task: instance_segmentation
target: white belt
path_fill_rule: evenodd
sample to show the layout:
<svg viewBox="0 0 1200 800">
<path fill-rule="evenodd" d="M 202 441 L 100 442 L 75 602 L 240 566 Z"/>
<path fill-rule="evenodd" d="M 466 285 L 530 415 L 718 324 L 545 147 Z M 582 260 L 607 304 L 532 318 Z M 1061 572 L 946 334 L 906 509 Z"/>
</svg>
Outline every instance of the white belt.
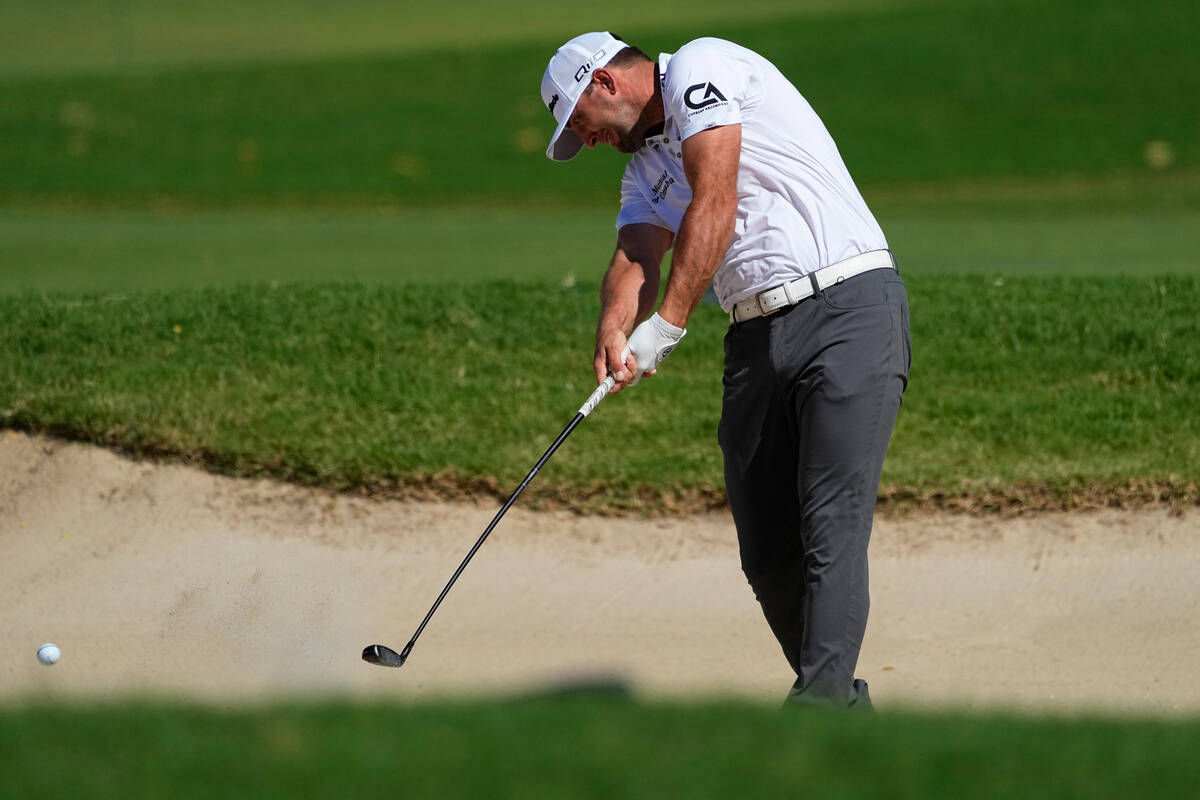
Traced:
<svg viewBox="0 0 1200 800">
<path fill-rule="evenodd" d="M 736 303 L 730 313 L 731 322 L 741 322 L 761 316 L 769 315 L 799 302 L 849 278 L 877 269 L 894 268 L 894 260 L 889 250 L 876 250 L 861 254 L 822 268 L 801 278 L 762 292 L 756 296 Z"/>
</svg>

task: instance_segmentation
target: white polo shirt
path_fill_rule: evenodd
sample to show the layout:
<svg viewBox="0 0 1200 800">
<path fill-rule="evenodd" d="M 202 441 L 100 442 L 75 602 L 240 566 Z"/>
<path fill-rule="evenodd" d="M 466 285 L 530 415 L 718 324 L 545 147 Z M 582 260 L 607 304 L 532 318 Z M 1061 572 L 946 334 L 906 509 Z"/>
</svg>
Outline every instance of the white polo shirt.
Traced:
<svg viewBox="0 0 1200 800">
<path fill-rule="evenodd" d="M 622 178 L 622 199 L 616 227 L 634 223 L 651 223 L 677 233 L 692 196 L 682 165 L 681 142 L 703 129 L 741 123 L 742 141 L 737 183 L 737 207 L 733 238 L 713 281 L 720 305 L 728 312 L 734 303 L 860 253 L 888 248 L 886 239 L 851 178 L 834 143 L 820 119 L 796 89 L 769 61 L 747 48 L 716 38 L 701 38 L 687 44 L 673 54 L 660 54 L 659 67 L 665 114 L 664 134 L 650 138 L 632 157 Z"/>
</svg>

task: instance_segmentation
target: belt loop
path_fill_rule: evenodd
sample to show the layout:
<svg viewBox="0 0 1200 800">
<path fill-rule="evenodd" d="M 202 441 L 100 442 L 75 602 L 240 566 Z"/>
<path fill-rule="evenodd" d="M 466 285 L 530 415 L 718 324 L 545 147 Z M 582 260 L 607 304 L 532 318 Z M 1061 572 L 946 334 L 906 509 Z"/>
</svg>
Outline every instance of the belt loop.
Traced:
<svg viewBox="0 0 1200 800">
<path fill-rule="evenodd" d="M 813 296 L 816 297 L 821 294 L 820 286 L 816 275 L 816 271 L 807 274 L 812 288 Z"/>
<path fill-rule="evenodd" d="M 789 281 L 782 284 L 782 289 L 783 289 L 788 306 L 796 304 L 799 301 L 794 292 L 793 282 Z"/>
</svg>

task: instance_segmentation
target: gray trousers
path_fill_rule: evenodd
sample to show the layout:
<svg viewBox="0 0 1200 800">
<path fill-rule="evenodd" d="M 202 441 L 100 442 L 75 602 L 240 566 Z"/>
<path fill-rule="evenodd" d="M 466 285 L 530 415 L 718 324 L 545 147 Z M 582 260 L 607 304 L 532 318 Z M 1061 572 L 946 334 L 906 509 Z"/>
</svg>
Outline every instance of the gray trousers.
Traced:
<svg viewBox="0 0 1200 800">
<path fill-rule="evenodd" d="M 871 705 L 865 681 L 853 679 L 869 611 L 867 551 L 883 461 L 904 390 L 911 358 L 906 288 L 897 271 L 882 268 L 859 275 L 777 313 L 731 325 L 726 337 L 723 406 L 718 436 L 724 455 L 726 488 L 737 531 L 742 567 L 770 626 L 797 677 L 788 702 L 859 707 Z"/>
</svg>

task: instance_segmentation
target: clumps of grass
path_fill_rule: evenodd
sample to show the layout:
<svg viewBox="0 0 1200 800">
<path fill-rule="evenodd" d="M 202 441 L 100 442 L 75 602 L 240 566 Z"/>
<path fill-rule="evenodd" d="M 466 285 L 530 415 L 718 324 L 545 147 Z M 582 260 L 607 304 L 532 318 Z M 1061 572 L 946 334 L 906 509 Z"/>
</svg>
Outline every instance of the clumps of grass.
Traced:
<svg viewBox="0 0 1200 800">
<path fill-rule="evenodd" d="M 440 285 L 376 286 L 344 284 L 173 291 L 122 295 L 17 294 L 0 299 L 0 426 L 112 446 L 136 456 L 178 458 L 234 476 L 269 476 L 305 485 L 394 496 L 506 497 L 590 391 L 595 287 L 492 283 L 446 289 Z M 884 506 L 957 508 L 990 511 L 1125 504 L 1194 506 L 1200 477 L 1200 367 L 1199 278 L 1070 278 L 909 277 L 914 357 L 910 383 L 884 471 Z M 597 513 L 686 513 L 719 507 L 723 501 L 721 460 L 714 433 L 720 410 L 721 343 L 726 321 L 716 307 L 701 306 L 688 339 L 655 378 L 605 401 L 533 483 L 527 503 Z"/>
</svg>

